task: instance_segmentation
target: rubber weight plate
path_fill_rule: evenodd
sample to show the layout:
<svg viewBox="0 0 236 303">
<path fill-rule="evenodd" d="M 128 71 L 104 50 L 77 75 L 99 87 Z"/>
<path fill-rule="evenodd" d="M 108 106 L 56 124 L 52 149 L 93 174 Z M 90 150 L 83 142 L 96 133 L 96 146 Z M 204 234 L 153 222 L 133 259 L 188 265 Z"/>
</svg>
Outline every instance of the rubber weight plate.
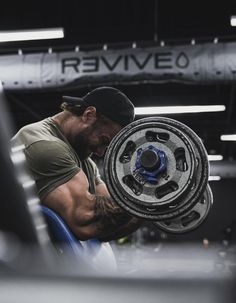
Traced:
<svg viewBox="0 0 236 303">
<path fill-rule="evenodd" d="M 190 141 L 194 149 L 194 153 L 197 161 L 197 166 L 195 176 L 195 180 L 191 190 L 187 194 L 187 195 L 180 205 L 176 204 L 176 208 L 172 207 L 172 216 L 174 217 L 186 212 L 194 206 L 199 200 L 203 195 L 206 189 L 208 183 L 209 173 L 209 165 L 208 156 L 205 148 L 202 141 L 194 131 L 184 124 L 172 119 L 166 118 L 161 118 L 162 120 L 171 125 L 176 127 L 185 134 Z"/>
<path fill-rule="evenodd" d="M 194 230 L 200 226 L 206 218 L 213 204 L 213 197 L 211 189 L 209 185 L 208 185 L 203 195 L 195 205 L 186 213 L 178 217 L 174 218 L 170 220 L 155 222 L 154 223 L 157 227 L 166 232 L 176 234 L 180 234 L 189 232 Z"/>
<path fill-rule="evenodd" d="M 112 140 L 105 157 L 104 170 L 106 182 L 109 191 L 114 200 L 122 207 L 132 214 L 145 219 L 154 220 L 160 220 L 169 219 L 179 215 L 187 211 L 196 203 L 205 190 L 208 178 L 208 164 L 207 155 L 201 141 L 194 132 L 180 122 L 167 118 L 155 118 L 149 118 L 141 119 L 132 123 L 127 126 Z M 164 170 L 159 171 L 157 175 L 153 175 L 160 167 L 156 169 L 155 165 L 162 156 L 160 152 L 164 153 L 165 157 L 165 165 Z M 142 175 L 143 168 L 147 173 Z M 156 151 L 157 156 L 153 157 Z M 203 163 L 206 158 L 206 165 Z M 152 181 L 156 179 L 156 183 Z"/>
</svg>

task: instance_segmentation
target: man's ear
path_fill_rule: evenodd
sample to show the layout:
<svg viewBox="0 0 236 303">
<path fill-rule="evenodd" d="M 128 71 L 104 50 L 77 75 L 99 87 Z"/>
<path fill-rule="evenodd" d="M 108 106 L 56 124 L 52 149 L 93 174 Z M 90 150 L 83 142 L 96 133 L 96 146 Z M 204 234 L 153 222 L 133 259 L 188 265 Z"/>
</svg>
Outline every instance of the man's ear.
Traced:
<svg viewBox="0 0 236 303">
<path fill-rule="evenodd" d="M 83 123 L 84 122 L 86 123 L 93 122 L 96 120 L 96 112 L 97 112 L 95 107 L 91 106 L 90 106 L 86 108 L 82 116 Z"/>
</svg>

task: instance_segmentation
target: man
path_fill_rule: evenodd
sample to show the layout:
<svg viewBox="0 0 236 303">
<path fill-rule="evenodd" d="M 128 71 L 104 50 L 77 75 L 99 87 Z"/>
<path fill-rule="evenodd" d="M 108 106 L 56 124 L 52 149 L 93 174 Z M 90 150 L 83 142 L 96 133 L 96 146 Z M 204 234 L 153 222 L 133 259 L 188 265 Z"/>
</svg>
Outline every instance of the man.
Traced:
<svg viewBox="0 0 236 303">
<path fill-rule="evenodd" d="M 110 87 L 102 87 L 93 90 L 82 98 L 63 96 L 62 111 L 54 116 L 24 127 L 13 137 L 13 144 L 23 144 L 28 165 L 36 184 L 39 196 L 42 203 L 52 209 L 62 217 L 76 236 L 81 240 L 96 238 L 106 242 L 126 235 L 137 229 L 142 222 L 136 218 L 132 217 L 118 206 L 116 202 L 112 200 L 103 181 L 101 180 L 97 167 L 90 157 L 91 153 L 102 157 L 112 138 L 118 133 L 120 129 L 134 120 L 134 108 L 127 96 L 117 89 Z"/>
</svg>

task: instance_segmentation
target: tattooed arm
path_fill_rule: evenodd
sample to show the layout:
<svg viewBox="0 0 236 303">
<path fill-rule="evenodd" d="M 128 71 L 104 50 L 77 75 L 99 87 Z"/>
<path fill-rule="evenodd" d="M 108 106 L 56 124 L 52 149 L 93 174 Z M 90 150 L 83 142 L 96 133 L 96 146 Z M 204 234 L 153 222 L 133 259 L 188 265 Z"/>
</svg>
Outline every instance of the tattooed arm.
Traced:
<svg viewBox="0 0 236 303">
<path fill-rule="evenodd" d="M 114 218 L 117 222 L 115 230 L 112 230 L 108 228 L 106 230 L 106 235 L 103 231 L 103 233 L 99 238 L 100 240 L 105 241 L 109 241 L 121 238 L 122 237 L 126 236 L 131 233 L 138 229 L 142 224 L 143 220 L 137 218 L 132 216 L 123 210 L 121 214 L 119 217 L 115 215 L 115 218 Z M 107 213 L 107 218 L 110 222 L 111 217 L 108 212 L 112 204 L 114 209 L 121 210 L 119 206 L 112 200 L 110 196 L 106 186 L 105 183 L 99 183 L 96 188 L 96 193 L 103 196 L 102 197 L 98 196 L 97 195 L 96 199 L 108 197 L 108 206 L 106 209 L 98 210 L 97 214 L 98 213 Z M 98 203 L 99 208 L 103 205 L 103 203 Z M 98 229 L 99 227 L 99 223 L 98 223 Z"/>
<path fill-rule="evenodd" d="M 95 195 L 90 194 L 88 190 L 88 181 L 83 171 L 82 170 L 66 183 L 59 186 L 48 194 L 44 200 L 43 203 L 58 213 L 65 221 L 78 238 L 82 240 L 85 240 L 93 238 L 106 239 L 112 240 L 130 233 L 135 229 L 137 229 L 140 224 L 139 220 L 133 218 L 118 206 L 116 202 L 112 200 L 105 188 L 97 188 L 97 194 Z"/>
<path fill-rule="evenodd" d="M 95 219 L 96 224 L 98 232 L 99 230 L 98 238 L 103 241 L 109 241 L 117 239 L 125 236 L 133 232 L 139 228 L 142 223 L 140 219 L 135 218 L 131 216 L 126 212 L 121 209 L 111 198 L 107 198 L 104 196 L 96 196 Z"/>
</svg>

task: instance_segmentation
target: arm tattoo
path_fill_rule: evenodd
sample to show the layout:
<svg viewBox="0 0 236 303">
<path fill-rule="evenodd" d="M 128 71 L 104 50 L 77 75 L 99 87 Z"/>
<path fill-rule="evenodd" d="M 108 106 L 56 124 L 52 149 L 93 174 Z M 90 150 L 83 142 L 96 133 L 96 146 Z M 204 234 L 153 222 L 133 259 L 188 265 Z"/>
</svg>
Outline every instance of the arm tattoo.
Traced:
<svg viewBox="0 0 236 303">
<path fill-rule="evenodd" d="M 116 240 L 120 238 L 128 235 L 134 232 L 135 231 L 142 225 L 143 221 L 143 220 L 136 218 L 133 217 L 131 220 L 124 225 L 118 228 L 113 232 L 104 236 L 103 235 L 98 239 L 105 242 L 107 242 L 112 240 Z"/>
<path fill-rule="evenodd" d="M 100 232 L 110 232 L 114 230 L 127 223 L 131 218 L 131 216 L 118 206 L 110 197 L 102 196 L 95 196 L 95 219 L 97 223 L 97 226 Z"/>
</svg>

